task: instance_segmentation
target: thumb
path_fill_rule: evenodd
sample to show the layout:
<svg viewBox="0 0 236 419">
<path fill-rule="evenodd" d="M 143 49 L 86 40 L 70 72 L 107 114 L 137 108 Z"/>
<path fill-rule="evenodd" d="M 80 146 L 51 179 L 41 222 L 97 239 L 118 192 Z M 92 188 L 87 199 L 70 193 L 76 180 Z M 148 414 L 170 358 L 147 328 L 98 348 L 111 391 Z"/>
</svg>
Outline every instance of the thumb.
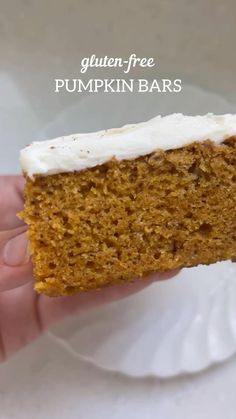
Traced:
<svg viewBox="0 0 236 419">
<path fill-rule="evenodd" d="M 32 279 L 32 270 L 30 262 L 30 258 L 28 250 L 28 243 L 26 235 L 26 227 L 25 226 L 2 232 L 0 230 L 0 291 L 5 291 L 22 285 Z"/>
<path fill-rule="evenodd" d="M 27 229 L 24 227 L 19 228 L 3 232 L 0 232 L 0 261 L 7 266 L 11 267 L 15 267 L 24 265 L 29 262 L 28 245 L 25 230 Z"/>
</svg>

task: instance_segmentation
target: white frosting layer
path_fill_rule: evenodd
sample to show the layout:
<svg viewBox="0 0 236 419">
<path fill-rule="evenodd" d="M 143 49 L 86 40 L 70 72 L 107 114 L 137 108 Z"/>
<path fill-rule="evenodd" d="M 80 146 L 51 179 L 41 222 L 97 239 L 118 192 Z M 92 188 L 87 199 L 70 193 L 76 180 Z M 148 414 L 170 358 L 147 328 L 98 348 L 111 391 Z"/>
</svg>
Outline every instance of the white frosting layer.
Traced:
<svg viewBox="0 0 236 419">
<path fill-rule="evenodd" d="M 208 139 L 218 144 L 231 136 L 236 135 L 236 115 L 227 114 L 225 115 L 217 115 L 209 114 L 202 116 L 185 116 L 181 114 L 174 114 L 163 117 L 158 116 L 146 122 L 131 125 L 127 125 L 121 128 L 105 130 L 92 133 L 85 133 L 66 136 L 42 142 L 35 142 L 21 151 L 20 160 L 22 170 L 30 177 L 37 174 L 42 175 L 48 175 L 65 172 L 78 171 L 100 165 L 115 157 L 118 160 L 123 160 L 132 159 L 149 154 L 159 149 L 165 150 L 178 148 L 196 141 L 203 141 Z"/>
</svg>

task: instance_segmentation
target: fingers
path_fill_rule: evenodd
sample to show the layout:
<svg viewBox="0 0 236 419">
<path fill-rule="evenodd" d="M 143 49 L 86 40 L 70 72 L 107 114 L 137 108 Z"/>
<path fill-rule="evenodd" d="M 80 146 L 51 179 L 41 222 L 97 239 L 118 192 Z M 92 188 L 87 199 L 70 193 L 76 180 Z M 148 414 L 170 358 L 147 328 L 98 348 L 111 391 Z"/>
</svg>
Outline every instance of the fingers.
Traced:
<svg viewBox="0 0 236 419">
<path fill-rule="evenodd" d="M 39 323 L 37 315 L 37 303 L 38 295 L 32 290 L 32 284 L 28 283 L 28 284 L 0 294 L 0 318 L 1 322 L 0 345 L 0 362 L 7 358 L 25 345 L 29 343 L 39 335 L 41 331 L 40 323 Z"/>
<path fill-rule="evenodd" d="M 23 177 L 19 176 L 0 176 L 0 292 L 21 286 L 32 279 L 32 269 L 28 252 L 28 244 L 25 232 L 27 232 L 23 222 L 18 219 L 16 214 L 23 208 L 23 201 L 22 194 L 24 182 Z"/>
<path fill-rule="evenodd" d="M 8 230 L 16 228 L 19 226 L 25 224 L 20 220 L 19 220 L 16 214 L 23 209 L 23 200 L 22 191 L 23 193 L 24 180 L 22 176 L 0 176 L 0 231 Z"/>
<path fill-rule="evenodd" d="M 0 231 L 0 292 L 12 289 L 13 288 L 18 287 L 32 280 L 32 267 L 30 262 L 30 258 L 28 250 L 28 242 L 26 236 L 26 226 L 21 227 L 3 232 Z"/>
<path fill-rule="evenodd" d="M 168 279 L 176 275 L 179 271 L 172 271 L 164 273 L 150 275 L 147 280 L 137 280 L 131 283 L 108 287 L 97 291 L 83 292 L 71 297 L 66 297 L 52 298 L 41 295 L 40 296 L 38 303 L 39 318 L 41 319 L 41 325 L 43 329 L 47 328 L 52 324 L 76 312 L 81 312 L 105 304 L 110 303 L 138 292 L 145 288 L 156 281 Z"/>
</svg>

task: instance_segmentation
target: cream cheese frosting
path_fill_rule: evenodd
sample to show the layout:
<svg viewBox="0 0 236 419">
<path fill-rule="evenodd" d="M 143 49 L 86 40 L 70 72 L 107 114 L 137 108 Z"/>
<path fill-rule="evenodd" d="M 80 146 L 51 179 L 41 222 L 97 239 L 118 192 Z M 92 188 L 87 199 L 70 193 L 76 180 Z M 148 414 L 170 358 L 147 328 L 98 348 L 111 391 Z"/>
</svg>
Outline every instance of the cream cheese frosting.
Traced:
<svg viewBox="0 0 236 419">
<path fill-rule="evenodd" d="M 124 126 L 120 128 L 104 130 L 92 133 L 75 134 L 41 142 L 34 142 L 22 150 L 20 154 L 20 163 L 23 172 L 30 177 L 37 175 L 49 175 L 66 172 L 79 171 L 101 165 L 113 158 L 120 160 L 125 160 L 134 159 L 151 153 L 159 149 L 166 150 L 179 148 L 196 141 L 203 141 L 207 139 L 219 144 L 229 137 L 236 135 L 236 115 L 227 114 L 223 115 L 217 115 L 209 114 L 201 116 L 187 116 L 180 114 L 173 114 L 162 117 L 158 116 L 146 122 Z"/>
</svg>

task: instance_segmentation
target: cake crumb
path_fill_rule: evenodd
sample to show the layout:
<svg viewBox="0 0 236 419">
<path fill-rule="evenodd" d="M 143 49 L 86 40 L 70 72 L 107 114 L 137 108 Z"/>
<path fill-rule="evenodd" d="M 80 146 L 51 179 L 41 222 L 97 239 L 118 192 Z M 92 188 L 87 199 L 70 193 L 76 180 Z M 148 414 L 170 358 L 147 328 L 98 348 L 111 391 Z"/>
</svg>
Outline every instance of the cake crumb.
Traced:
<svg viewBox="0 0 236 419">
<path fill-rule="evenodd" d="M 117 161 L 115 158 L 100 166 L 76 172 L 36 177 L 33 181 L 26 176 L 25 197 L 25 207 L 21 216 L 29 226 L 29 238 L 34 270 L 36 291 L 50 296 L 71 295 L 77 292 L 97 289 L 116 284 L 129 282 L 136 278 L 145 278 L 146 272 L 160 272 L 230 259 L 235 261 L 236 249 L 235 233 L 236 229 L 236 211 L 235 207 L 236 187 L 236 136 L 218 145 L 209 141 L 193 143 L 180 149 L 160 151 L 132 160 Z"/>
</svg>

